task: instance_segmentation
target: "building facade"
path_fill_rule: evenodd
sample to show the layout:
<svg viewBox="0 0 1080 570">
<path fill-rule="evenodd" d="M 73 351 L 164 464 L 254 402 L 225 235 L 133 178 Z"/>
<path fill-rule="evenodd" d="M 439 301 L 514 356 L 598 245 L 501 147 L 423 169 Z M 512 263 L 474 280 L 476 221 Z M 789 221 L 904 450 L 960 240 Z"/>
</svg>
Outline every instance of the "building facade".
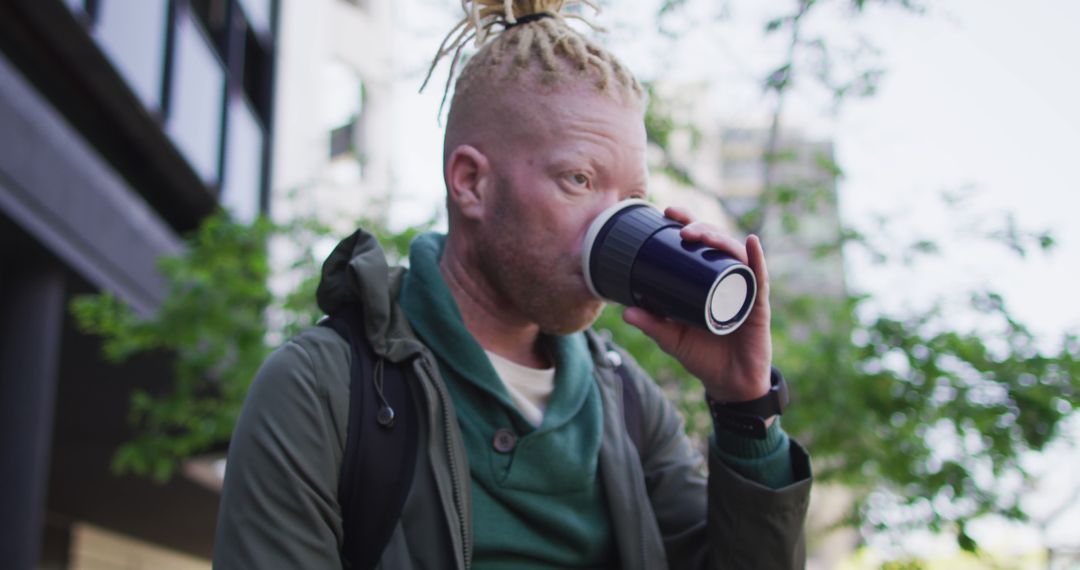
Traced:
<svg viewBox="0 0 1080 570">
<path fill-rule="evenodd" d="M 114 449 L 132 435 L 126 421 L 131 389 L 155 390 L 168 384 L 169 355 L 143 356 L 119 366 L 102 361 L 100 341 L 78 332 L 67 310 L 72 297 L 84 293 L 108 291 L 143 314 L 151 314 L 165 297 L 164 285 L 155 265 L 159 257 L 181 251 L 181 237 L 221 206 L 239 220 L 250 220 L 268 207 L 269 154 L 273 139 L 276 0 L 6 0 L 0 3 L 0 268 L 0 500 L 0 557 L 7 568 L 125 567 L 185 567 L 210 558 L 218 495 L 181 476 L 162 486 L 136 477 L 114 475 L 109 467 Z M 103 544 L 141 544 L 139 559 L 105 548 L 118 557 L 113 565 L 93 558 Z"/>
<path fill-rule="evenodd" d="M 391 172 L 391 138 L 395 133 L 392 111 L 396 63 L 393 48 L 395 2 L 368 0 L 291 0 L 283 2 L 280 32 L 282 43 L 278 64 L 276 142 L 273 150 L 272 209 L 275 219 L 284 222 L 296 216 L 312 217 L 331 225 L 337 234 L 348 235 L 360 218 L 385 219 L 394 182 Z"/>
<path fill-rule="evenodd" d="M 671 124 L 665 145 L 649 144 L 648 161 L 650 170 L 649 187 L 649 198 L 660 207 L 678 206 L 693 212 L 697 219 L 719 225 L 730 233 L 737 233 L 735 222 L 719 197 L 722 184 L 720 162 L 716 158 L 721 155 L 720 143 L 722 127 L 718 122 L 706 119 L 716 115 L 709 103 L 707 83 L 652 84 L 651 105 L 655 123 L 666 122 Z"/>
</svg>

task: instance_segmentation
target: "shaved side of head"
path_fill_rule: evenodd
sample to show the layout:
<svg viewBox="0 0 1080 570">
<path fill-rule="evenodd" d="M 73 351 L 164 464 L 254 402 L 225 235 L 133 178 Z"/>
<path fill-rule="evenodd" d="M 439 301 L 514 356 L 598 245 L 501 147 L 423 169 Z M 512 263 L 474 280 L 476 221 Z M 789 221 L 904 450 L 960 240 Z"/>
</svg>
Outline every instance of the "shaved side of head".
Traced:
<svg viewBox="0 0 1080 570">
<path fill-rule="evenodd" d="M 552 17 L 507 29 L 485 45 L 469 61 L 457 79 L 446 125 L 444 144 L 444 171 L 453 151 L 462 145 L 472 146 L 489 158 L 496 167 L 506 153 L 526 152 L 538 138 L 551 135 L 548 120 L 558 99 L 550 96 L 556 94 L 601 95 L 611 99 L 612 104 L 644 109 L 645 94 L 640 84 L 612 54 L 568 26 L 565 21 Z M 455 216 L 451 210 L 451 225 Z"/>
</svg>

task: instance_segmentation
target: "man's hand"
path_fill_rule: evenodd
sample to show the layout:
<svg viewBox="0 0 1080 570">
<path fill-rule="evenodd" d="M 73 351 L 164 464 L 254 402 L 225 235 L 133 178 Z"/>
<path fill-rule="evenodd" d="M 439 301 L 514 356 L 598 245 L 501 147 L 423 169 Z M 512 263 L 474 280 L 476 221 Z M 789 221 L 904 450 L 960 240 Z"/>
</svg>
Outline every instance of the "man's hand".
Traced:
<svg viewBox="0 0 1080 570">
<path fill-rule="evenodd" d="M 636 307 L 627 308 L 623 314 L 624 320 L 642 331 L 656 341 L 660 348 L 678 360 L 689 372 L 702 381 L 708 394 L 718 402 L 736 402 L 754 399 L 767 393 L 770 387 L 770 370 L 772 353 L 768 273 L 760 241 L 754 234 L 748 237 L 745 244 L 723 234 L 719 227 L 703 222 L 696 222 L 688 211 L 678 208 L 667 208 L 664 215 L 685 225 L 680 234 L 685 241 L 696 241 L 729 254 L 750 267 L 757 280 L 757 296 L 748 319 L 734 332 L 724 336 L 715 335 L 705 330 L 658 316 Z"/>
</svg>

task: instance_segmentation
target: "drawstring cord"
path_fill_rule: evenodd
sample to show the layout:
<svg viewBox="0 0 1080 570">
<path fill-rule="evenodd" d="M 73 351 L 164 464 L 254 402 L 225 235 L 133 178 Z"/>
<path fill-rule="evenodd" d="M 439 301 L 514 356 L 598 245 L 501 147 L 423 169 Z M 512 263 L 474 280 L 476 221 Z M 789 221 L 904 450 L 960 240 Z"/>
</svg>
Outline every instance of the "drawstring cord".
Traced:
<svg viewBox="0 0 1080 570">
<path fill-rule="evenodd" d="M 374 367 L 374 387 L 380 404 L 377 416 L 377 421 L 380 426 L 388 429 L 393 427 L 395 419 L 395 413 L 393 409 L 389 404 L 383 392 L 383 380 L 384 358 L 379 355 Z"/>
</svg>

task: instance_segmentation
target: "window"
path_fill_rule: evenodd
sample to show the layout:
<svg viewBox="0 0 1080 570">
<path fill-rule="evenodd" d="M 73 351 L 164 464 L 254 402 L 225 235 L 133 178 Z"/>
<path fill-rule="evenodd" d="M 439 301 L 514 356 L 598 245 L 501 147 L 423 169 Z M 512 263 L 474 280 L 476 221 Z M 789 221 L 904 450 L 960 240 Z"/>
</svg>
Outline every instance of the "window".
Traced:
<svg viewBox="0 0 1080 570">
<path fill-rule="evenodd" d="M 170 109 L 166 130 L 202 179 L 209 185 L 215 185 L 218 181 L 218 166 L 225 81 L 225 73 L 199 26 L 186 11 L 179 11 L 176 24 L 173 69 L 170 94 Z"/>
<path fill-rule="evenodd" d="M 242 78 L 243 87 L 258 115 L 265 123 L 270 121 L 270 101 L 272 69 L 272 60 L 269 48 L 257 39 L 255 34 L 249 29 L 244 34 L 244 56 Z"/>
<path fill-rule="evenodd" d="M 168 7 L 167 0 L 98 0 L 96 24 L 93 34 L 99 45 L 135 93 L 147 108 L 158 112 L 161 108 L 162 77 L 165 58 L 166 32 Z M 71 6 L 83 3 L 69 0 Z"/>
<path fill-rule="evenodd" d="M 330 137 L 330 158 L 334 159 L 342 156 L 351 154 L 355 155 L 355 141 L 357 122 L 354 120 L 343 126 L 331 130 Z"/>
<path fill-rule="evenodd" d="M 260 34 L 266 34 L 270 32 L 271 15 L 272 11 L 271 0 L 239 0 L 239 4 L 243 10 L 245 16 L 251 27 Z"/>
<path fill-rule="evenodd" d="M 363 176 L 362 160 L 363 148 L 359 146 L 362 142 L 362 119 L 364 99 L 363 84 L 354 69 L 340 61 L 335 61 L 324 64 L 321 80 L 321 107 L 323 124 L 329 135 L 329 157 L 332 161 L 328 177 L 337 184 L 350 184 L 359 181 Z"/>
<path fill-rule="evenodd" d="M 189 0 L 190 10 L 196 17 L 210 37 L 216 50 L 223 60 L 227 58 L 222 55 L 228 53 L 229 29 L 228 20 L 229 0 Z"/>
<path fill-rule="evenodd" d="M 759 160 L 725 160 L 723 163 L 723 175 L 726 179 L 758 183 L 763 177 L 764 162 Z"/>
<path fill-rule="evenodd" d="M 240 219 L 250 220 L 259 212 L 266 155 L 265 148 L 272 117 L 275 39 L 271 25 L 278 0 L 62 0 L 94 41 L 128 88 L 132 91 L 206 187 Z M 337 99 L 348 103 L 334 107 L 346 117 L 329 129 L 356 122 L 360 106 L 359 78 L 352 74 L 346 92 L 336 91 Z"/>
<path fill-rule="evenodd" d="M 264 142 L 264 134 L 252 110 L 242 96 L 237 95 L 230 98 L 226 142 L 224 173 L 224 181 L 220 201 L 225 208 L 229 210 L 238 221 L 252 222 L 259 212 L 262 176 L 262 162 Z"/>
</svg>

